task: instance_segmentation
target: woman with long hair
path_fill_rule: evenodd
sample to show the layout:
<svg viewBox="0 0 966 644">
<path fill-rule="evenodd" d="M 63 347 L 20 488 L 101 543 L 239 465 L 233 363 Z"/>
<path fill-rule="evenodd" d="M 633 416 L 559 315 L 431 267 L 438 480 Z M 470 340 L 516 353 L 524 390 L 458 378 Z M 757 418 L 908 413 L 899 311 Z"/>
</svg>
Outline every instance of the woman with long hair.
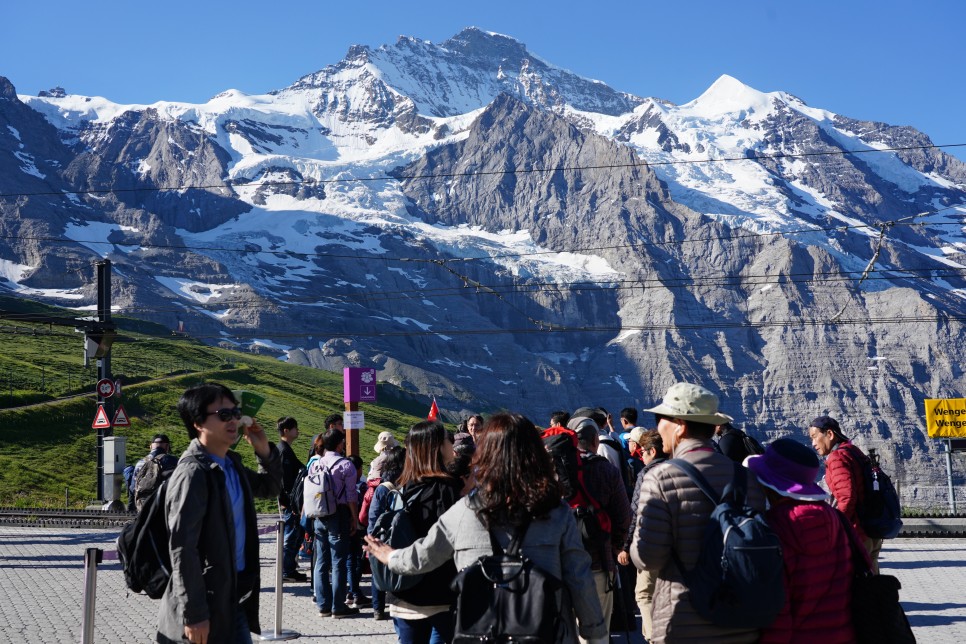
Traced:
<svg viewBox="0 0 966 644">
<path fill-rule="evenodd" d="M 459 500 L 463 482 L 449 474 L 448 468 L 454 459 L 453 437 L 438 421 L 424 421 L 414 425 L 407 434 L 404 466 L 397 483 L 401 490 L 403 502 L 409 507 L 415 531 L 418 536 L 425 536 L 443 513 Z M 423 644 L 452 641 L 453 633 L 451 610 L 456 595 L 449 588 L 458 571 L 451 561 L 426 574 L 414 587 L 393 594 L 393 600 L 388 609 L 401 644 Z"/>
<path fill-rule="evenodd" d="M 552 463 L 536 428 L 530 420 L 519 414 L 503 413 L 492 416 L 482 429 L 472 463 L 477 481 L 476 490 L 448 510 L 423 538 L 406 548 L 395 550 L 370 536 L 366 538 L 370 553 L 399 574 L 418 574 L 454 563 L 460 570 L 492 552 L 490 533 L 505 549 L 513 536 L 526 527 L 521 550 L 539 569 L 563 582 L 559 600 L 564 628 L 559 641 L 577 642 L 574 616 L 579 624 L 580 635 L 586 639 L 604 638 L 607 632 L 592 577 L 590 556 L 584 548 L 571 510 L 562 500 Z"/>
</svg>

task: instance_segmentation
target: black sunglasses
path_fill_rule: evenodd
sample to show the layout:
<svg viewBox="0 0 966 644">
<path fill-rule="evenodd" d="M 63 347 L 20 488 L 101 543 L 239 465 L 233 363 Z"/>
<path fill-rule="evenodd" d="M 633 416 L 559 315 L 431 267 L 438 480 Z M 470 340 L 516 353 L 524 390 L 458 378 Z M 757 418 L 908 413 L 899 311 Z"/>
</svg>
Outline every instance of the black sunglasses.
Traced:
<svg viewBox="0 0 966 644">
<path fill-rule="evenodd" d="M 205 417 L 212 415 L 217 415 L 222 422 L 227 422 L 233 418 L 238 421 L 242 416 L 242 411 L 238 406 L 233 408 L 225 408 L 212 412 L 206 412 Z"/>
</svg>

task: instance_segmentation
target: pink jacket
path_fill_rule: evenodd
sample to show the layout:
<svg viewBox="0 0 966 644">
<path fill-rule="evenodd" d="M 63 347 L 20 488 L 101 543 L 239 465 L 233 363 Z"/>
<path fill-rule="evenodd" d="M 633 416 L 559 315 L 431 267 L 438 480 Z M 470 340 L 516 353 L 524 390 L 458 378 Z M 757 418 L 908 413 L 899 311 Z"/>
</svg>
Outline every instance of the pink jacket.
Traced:
<svg viewBox="0 0 966 644">
<path fill-rule="evenodd" d="M 786 605 L 772 626 L 762 631 L 760 643 L 849 644 L 856 642 L 851 617 L 851 589 L 853 574 L 849 537 L 835 509 L 822 502 L 809 502 L 786 499 L 766 511 L 767 521 L 781 539 L 785 571 Z"/>
</svg>

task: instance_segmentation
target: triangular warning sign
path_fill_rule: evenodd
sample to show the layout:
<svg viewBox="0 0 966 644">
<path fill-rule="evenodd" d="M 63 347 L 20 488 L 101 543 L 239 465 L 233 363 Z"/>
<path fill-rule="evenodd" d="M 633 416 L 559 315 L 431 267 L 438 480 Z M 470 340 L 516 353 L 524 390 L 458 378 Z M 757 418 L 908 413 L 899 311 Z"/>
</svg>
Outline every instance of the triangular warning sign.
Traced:
<svg viewBox="0 0 966 644">
<path fill-rule="evenodd" d="M 91 427 L 97 429 L 109 428 L 112 426 L 103 405 L 99 404 L 97 413 Z"/>
<path fill-rule="evenodd" d="M 130 422 L 123 405 L 119 405 L 119 406 L 114 416 L 113 422 L 113 426 L 118 427 L 130 427 Z"/>
</svg>

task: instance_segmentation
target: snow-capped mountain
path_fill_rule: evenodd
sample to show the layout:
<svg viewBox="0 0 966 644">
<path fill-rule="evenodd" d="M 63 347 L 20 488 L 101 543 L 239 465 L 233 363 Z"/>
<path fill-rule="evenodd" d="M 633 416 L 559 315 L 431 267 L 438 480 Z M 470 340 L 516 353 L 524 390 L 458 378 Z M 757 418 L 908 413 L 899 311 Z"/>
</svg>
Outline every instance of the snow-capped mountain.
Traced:
<svg viewBox="0 0 966 644">
<path fill-rule="evenodd" d="M 763 93 L 724 75 L 699 97 L 684 106 L 624 93 L 544 62 L 511 37 L 468 29 L 439 45 L 405 36 L 389 47 L 352 47 L 345 59 L 264 96 L 225 91 L 203 104 L 124 105 L 59 91 L 20 97 L 4 78 L 0 89 L 0 288 L 70 306 L 93 302 L 82 267 L 105 255 L 116 265 L 115 305 L 174 327 L 179 320 L 205 341 L 275 351 L 281 358 L 332 370 L 348 364 L 376 364 L 381 378 L 418 395 L 433 394 L 449 410 L 518 408 L 542 423 L 553 408 L 650 406 L 675 379 L 698 381 L 720 392 L 727 412 L 771 437 L 799 431 L 819 412 L 841 417 L 867 447 L 876 447 L 892 471 L 906 465 L 928 473 L 906 489 L 925 505 L 946 497 L 934 442 L 924 435 L 923 398 L 960 396 L 966 385 L 958 357 L 963 350 L 966 165 L 931 145 L 927 136 L 911 128 L 856 120 L 811 106 L 784 92 Z"/>
</svg>

